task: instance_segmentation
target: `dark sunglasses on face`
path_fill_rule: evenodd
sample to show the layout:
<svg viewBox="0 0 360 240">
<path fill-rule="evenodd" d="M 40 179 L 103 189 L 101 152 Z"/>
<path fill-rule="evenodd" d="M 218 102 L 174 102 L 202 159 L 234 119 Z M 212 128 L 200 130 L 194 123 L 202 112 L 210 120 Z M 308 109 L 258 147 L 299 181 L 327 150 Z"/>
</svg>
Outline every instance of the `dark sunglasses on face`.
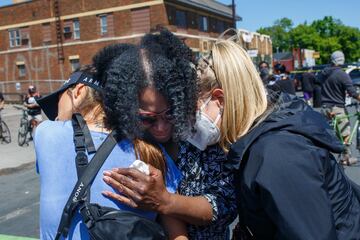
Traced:
<svg viewBox="0 0 360 240">
<path fill-rule="evenodd" d="M 147 127 L 150 126 L 151 126 L 156 123 L 157 120 L 158 122 L 158 118 L 160 118 L 165 121 L 172 123 L 173 123 L 174 119 L 171 108 L 169 108 L 157 113 L 153 112 L 145 111 L 141 109 L 139 111 L 139 118 L 143 125 Z"/>
</svg>

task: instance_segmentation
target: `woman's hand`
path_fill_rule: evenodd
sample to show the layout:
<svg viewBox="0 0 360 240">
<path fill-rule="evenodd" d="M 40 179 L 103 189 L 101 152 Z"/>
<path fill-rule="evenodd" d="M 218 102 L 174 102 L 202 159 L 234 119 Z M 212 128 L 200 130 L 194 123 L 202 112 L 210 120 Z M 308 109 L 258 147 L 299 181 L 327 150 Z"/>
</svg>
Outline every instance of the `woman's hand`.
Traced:
<svg viewBox="0 0 360 240">
<path fill-rule="evenodd" d="M 198 225 L 207 225 L 212 221 L 213 211 L 211 205 L 205 197 L 201 196 L 184 196 L 176 194 L 172 194 L 167 191 L 161 171 L 151 166 L 149 166 L 150 175 L 147 175 L 134 168 L 118 168 L 104 172 L 104 181 L 111 186 L 117 191 L 122 194 L 118 194 L 110 191 L 104 191 L 103 195 L 113 199 L 134 208 L 139 208 L 145 210 L 158 212 L 163 215 L 170 215 L 176 217 L 189 224 Z"/>
<path fill-rule="evenodd" d="M 149 165 L 150 174 L 148 176 L 134 168 L 117 168 L 110 171 L 105 171 L 103 180 L 123 195 L 108 191 L 104 191 L 103 194 L 104 195 L 120 202 L 134 208 L 140 208 L 144 210 L 149 210 L 158 212 L 166 215 L 167 210 L 171 204 L 172 198 L 170 193 L 166 189 L 161 171 Z"/>
</svg>

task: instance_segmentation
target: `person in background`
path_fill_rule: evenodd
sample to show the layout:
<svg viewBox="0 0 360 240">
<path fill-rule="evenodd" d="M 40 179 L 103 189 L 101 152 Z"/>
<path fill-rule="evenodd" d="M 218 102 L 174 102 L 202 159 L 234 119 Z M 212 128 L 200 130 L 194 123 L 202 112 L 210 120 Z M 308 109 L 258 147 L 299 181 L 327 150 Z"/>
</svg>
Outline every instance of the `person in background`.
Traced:
<svg viewBox="0 0 360 240">
<path fill-rule="evenodd" d="M 229 39 L 217 41 L 213 44 L 209 55 L 203 57 L 197 65 L 200 96 L 198 106 L 202 106 L 211 95 L 212 103 L 207 110 L 212 121 L 220 130 L 219 143 L 228 154 L 228 168 L 233 168 L 236 173 L 235 181 L 238 199 L 239 224 L 234 239 L 280 240 L 297 239 L 303 240 L 316 239 L 336 240 L 360 239 L 360 192 L 356 191 L 359 187 L 349 180 L 331 152 L 342 152 L 342 145 L 338 140 L 322 115 L 311 108 L 301 99 L 285 93 L 271 94 L 267 93 L 248 53 L 237 43 Z M 202 129 L 202 135 L 206 136 L 208 129 Z M 206 69 L 210 69 L 214 71 L 211 75 Z M 219 112 L 221 117 L 217 118 Z"/>
<path fill-rule="evenodd" d="M 347 114 L 347 111 L 345 107 L 345 102 L 346 92 L 350 96 L 360 102 L 360 96 L 353 84 L 351 79 L 349 75 L 342 70 L 340 66 L 345 63 L 345 57 L 342 51 L 334 51 L 331 56 L 331 66 L 323 70 L 319 75 L 317 81 L 322 82 L 321 89 L 322 111 L 325 116 L 330 120 L 335 116 L 342 116 Z M 350 146 L 347 145 L 350 135 L 350 123 L 348 118 L 344 118 L 339 121 L 339 127 L 341 130 L 341 134 L 343 139 L 346 146 L 344 154 L 341 163 L 345 165 L 353 164 L 357 162 L 357 158 L 351 156 Z"/>
<path fill-rule="evenodd" d="M 31 123 L 32 129 L 34 133 L 34 131 L 35 129 L 42 120 L 41 109 L 37 102 L 38 99 L 42 97 L 41 96 L 37 90 L 35 86 L 31 85 L 28 88 L 28 93 L 25 98 L 23 105 L 28 109 L 28 119 Z"/>
<path fill-rule="evenodd" d="M 274 67 L 274 75 L 275 81 L 271 81 L 271 82 L 272 83 L 268 84 L 268 88 L 274 91 L 282 92 L 290 94 L 295 95 L 295 87 L 293 82 L 288 76 L 287 71 L 286 73 L 286 68 L 283 64 L 277 63 Z"/>
<path fill-rule="evenodd" d="M 308 71 L 304 72 L 301 81 L 301 85 L 304 97 L 305 102 L 307 102 L 311 107 L 311 100 L 313 96 L 315 80 L 315 76 L 313 73 L 311 67 Z"/>
<path fill-rule="evenodd" d="M 270 78 L 270 68 L 268 62 L 264 61 L 261 61 L 258 66 L 259 70 L 260 76 L 265 86 L 268 85 Z"/>
</svg>

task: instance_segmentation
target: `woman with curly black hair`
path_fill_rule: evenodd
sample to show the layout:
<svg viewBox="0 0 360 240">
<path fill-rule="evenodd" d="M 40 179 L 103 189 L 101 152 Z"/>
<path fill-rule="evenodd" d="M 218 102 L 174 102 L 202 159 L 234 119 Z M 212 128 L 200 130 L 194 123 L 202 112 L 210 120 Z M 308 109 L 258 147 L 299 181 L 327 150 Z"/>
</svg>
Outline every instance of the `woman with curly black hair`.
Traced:
<svg viewBox="0 0 360 240">
<path fill-rule="evenodd" d="M 178 194 L 172 194 L 165 190 L 162 175 L 160 171 L 150 166 L 150 176 L 145 175 L 134 169 L 126 168 L 113 169 L 104 173 L 104 181 L 122 193 L 121 195 L 108 191 L 103 191 L 105 195 L 133 207 L 154 210 L 164 215 L 175 216 L 188 224 L 188 234 L 190 239 L 228 239 L 228 226 L 235 218 L 236 207 L 234 189 L 232 183 L 233 175 L 224 169 L 225 155 L 219 146 L 210 146 L 203 152 L 185 140 L 194 125 L 197 99 L 196 72 L 192 66 L 192 54 L 190 49 L 176 37 L 167 30 L 163 30 L 158 34 L 147 34 L 138 45 L 130 48 L 106 64 L 107 66 L 102 77 L 108 82 L 105 94 L 105 111 L 110 125 L 117 126 L 117 131 L 122 133 L 129 138 L 143 137 L 152 139 L 162 144 L 167 152 L 172 158 L 182 173 L 183 178 L 178 189 Z M 101 60 L 101 54 L 95 58 L 95 62 Z M 102 54 L 110 54 L 105 48 Z"/>
<path fill-rule="evenodd" d="M 81 129 L 88 129 L 88 136 L 83 138 L 85 143 L 93 142 L 93 151 L 88 149 L 85 153 L 90 162 L 89 167 L 93 159 L 95 149 L 98 150 L 114 127 L 111 123 L 103 124 L 107 120 L 103 109 L 108 107 L 103 100 L 103 93 L 106 82 L 95 77 L 97 70 L 93 65 L 83 67 L 71 75 L 68 81 L 56 91 L 38 100 L 39 104 L 49 119 L 41 123 L 37 129 L 34 138 L 38 172 L 40 176 L 41 195 L 40 200 L 40 239 L 56 239 L 62 235 L 61 239 L 93 239 L 86 226 L 87 218 L 81 212 L 82 204 L 71 214 L 70 221 L 63 221 L 63 210 L 79 177 L 79 171 L 77 154 L 78 146 L 75 147 L 75 143 L 82 145 L 74 135 L 79 135 L 71 120 L 75 113 L 80 114 L 84 123 Z M 98 173 L 92 181 L 90 193 L 91 202 L 118 210 L 131 211 L 142 217 L 137 223 L 127 221 L 128 231 L 121 231 L 115 236 L 124 239 L 139 239 L 144 232 L 149 236 L 149 231 L 139 227 L 139 223 L 146 219 L 153 221 L 160 215 L 154 211 L 133 209 L 120 202 L 104 197 L 101 193 L 104 189 L 113 190 L 102 179 L 102 172 L 110 168 L 122 166 L 128 167 L 140 162 L 135 159 L 140 159 L 145 163 L 156 166 L 163 174 L 167 189 L 171 192 L 175 192 L 181 177 L 181 174 L 170 157 L 166 156 L 161 147 L 151 142 L 138 139 L 129 140 L 120 136 L 117 144 L 109 154 Z M 166 230 L 169 234 L 169 239 L 183 240 L 187 239 L 185 224 L 173 217 L 160 216 Z M 123 45 L 122 48 L 112 47 L 108 49 L 118 53 L 128 48 Z M 158 240 L 158 235 L 154 236 Z M 118 159 L 120 154 L 122 158 Z"/>
</svg>

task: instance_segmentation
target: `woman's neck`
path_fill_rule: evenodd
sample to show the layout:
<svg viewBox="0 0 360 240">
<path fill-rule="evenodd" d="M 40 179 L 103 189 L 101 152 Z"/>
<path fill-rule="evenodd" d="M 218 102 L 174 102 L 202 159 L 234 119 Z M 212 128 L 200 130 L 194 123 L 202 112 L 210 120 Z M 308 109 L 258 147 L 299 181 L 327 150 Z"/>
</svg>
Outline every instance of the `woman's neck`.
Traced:
<svg viewBox="0 0 360 240">
<path fill-rule="evenodd" d="M 105 128 L 104 122 L 104 118 L 105 116 L 103 111 L 99 111 L 98 107 L 95 107 L 93 108 L 85 114 L 83 114 L 83 117 L 88 126 L 88 128 L 92 131 L 108 133 L 110 132 L 109 130 Z"/>
</svg>

